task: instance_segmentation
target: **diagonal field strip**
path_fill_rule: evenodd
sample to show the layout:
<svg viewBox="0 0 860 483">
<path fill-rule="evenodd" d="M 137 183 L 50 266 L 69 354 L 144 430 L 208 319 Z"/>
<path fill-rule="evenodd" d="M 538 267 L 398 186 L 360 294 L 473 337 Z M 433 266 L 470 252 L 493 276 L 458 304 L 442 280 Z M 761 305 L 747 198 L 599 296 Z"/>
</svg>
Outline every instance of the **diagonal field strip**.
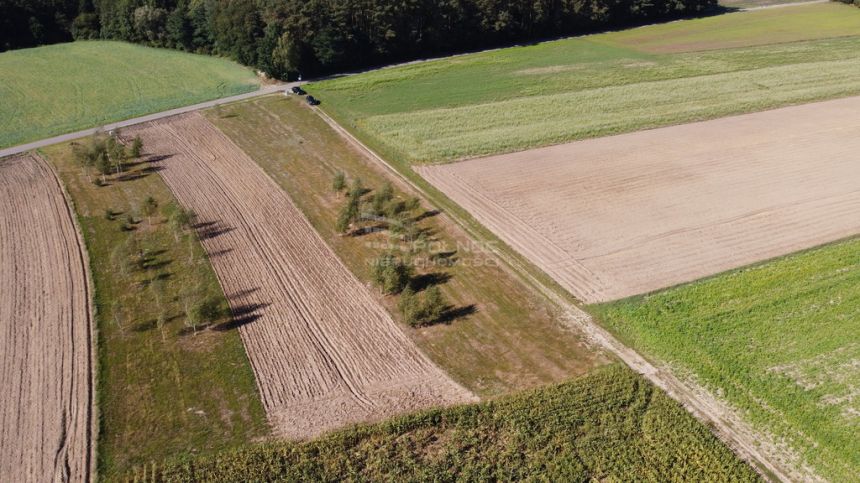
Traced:
<svg viewBox="0 0 860 483">
<path fill-rule="evenodd" d="M 418 172 L 585 303 L 611 300 L 656 290 L 860 233 L 860 126 L 856 122 L 860 96 L 578 142 L 441 166 L 417 167 Z"/>
<path fill-rule="evenodd" d="M 249 157 L 204 118 L 195 113 L 146 124 L 126 131 L 127 136 L 141 135 L 149 152 L 164 159 L 160 164 L 162 176 L 181 204 L 197 212 L 201 239 L 228 298 L 255 374 L 265 408 L 276 434 L 293 438 L 311 437 L 342 425 L 380 419 L 394 414 L 435 406 L 475 401 L 475 396 L 454 382 L 419 351 L 366 288 L 344 266 L 282 190 Z"/>
<path fill-rule="evenodd" d="M 93 461 L 92 313 L 85 252 L 60 183 L 46 162 L 36 155 L 23 155 L 0 160 L 0 331 L 0 353 L 3 359 L 0 381 L 3 395 L 0 399 L 0 481 L 90 481 Z"/>
</svg>

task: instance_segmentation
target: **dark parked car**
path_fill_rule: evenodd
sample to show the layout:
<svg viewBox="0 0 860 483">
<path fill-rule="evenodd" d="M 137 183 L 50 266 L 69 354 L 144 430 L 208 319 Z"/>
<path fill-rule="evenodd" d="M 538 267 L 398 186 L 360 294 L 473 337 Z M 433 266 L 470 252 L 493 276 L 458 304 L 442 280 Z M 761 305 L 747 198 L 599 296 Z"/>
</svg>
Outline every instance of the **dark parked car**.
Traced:
<svg viewBox="0 0 860 483">
<path fill-rule="evenodd" d="M 294 94 L 303 95 L 307 93 L 299 86 L 293 86 L 291 89 L 291 90 Z"/>
<path fill-rule="evenodd" d="M 314 97 L 309 95 L 306 99 L 308 104 L 312 106 L 315 106 L 320 104 L 320 101 L 315 98 Z"/>
</svg>

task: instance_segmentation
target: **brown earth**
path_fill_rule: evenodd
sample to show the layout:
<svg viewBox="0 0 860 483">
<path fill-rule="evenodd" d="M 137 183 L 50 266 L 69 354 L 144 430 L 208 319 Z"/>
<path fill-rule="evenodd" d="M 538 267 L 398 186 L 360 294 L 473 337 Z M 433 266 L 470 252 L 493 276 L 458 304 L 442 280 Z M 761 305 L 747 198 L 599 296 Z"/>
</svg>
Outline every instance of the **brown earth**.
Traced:
<svg viewBox="0 0 860 483">
<path fill-rule="evenodd" d="M 510 245 L 532 261 L 582 301 L 601 302 L 656 290 L 860 233 L 860 126 L 856 121 L 860 106 L 860 97 L 856 97 L 584 141 L 439 166 L 417 167 L 417 171 Z"/>
<path fill-rule="evenodd" d="M 4 366 L 0 374 L 0 481 L 86 481 L 90 479 L 93 459 L 92 424 L 92 318 L 86 256 L 60 183 L 45 161 L 34 155 L 22 155 L 0 160 L 0 347 Z"/>
<path fill-rule="evenodd" d="M 240 330 L 270 422 L 276 435 L 292 438 L 307 438 L 350 423 L 378 420 L 399 413 L 435 406 L 475 401 L 476 397 L 453 381 L 416 348 L 367 289 L 345 267 L 288 197 L 249 157 L 200 115 L 194 113 L 151 123 L 125 131 L 126 136 L 141 135 L 148 151 L 164 158 L 159 163 L 162 176 L 181 204 L 198 213 L 198 231 L 235 316 L 231 326 Z"/>
</svg>

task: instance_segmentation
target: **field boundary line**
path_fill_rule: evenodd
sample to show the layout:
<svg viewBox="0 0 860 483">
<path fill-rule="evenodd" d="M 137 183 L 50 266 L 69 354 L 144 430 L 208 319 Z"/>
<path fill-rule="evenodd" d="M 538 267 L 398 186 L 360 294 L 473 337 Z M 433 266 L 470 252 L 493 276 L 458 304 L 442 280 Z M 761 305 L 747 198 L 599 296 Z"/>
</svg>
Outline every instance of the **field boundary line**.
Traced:
<svg viewBox="0 0 860 483">
<path fill-rule="evenodd" d="M 487 246 L 484 250 L 489 250 L 510 273 L 538 290 L 541 294 L 566 313 L 565 324 L 582 334 L 592 343 L 615 355 L 628 366 L 680 403 L 698 419 L 708 425 L 715 434 L 766 479 L 773 481 L 823 481 L 808 467 L 799 472 L 784 461 L 776 461 L 778 452 L 783 452 L 789 461 L 800 459 L 786 448 L 778 448 L 771 436 L 754 429 L 742 420 L 735 409 L 715 397 L 708 391 L 692 381 L 679 379 L 669 367 L 659 368 L 597 324 L 589 313 L 568 300 L 555 289 L 538 279 L 526 269 L 520 261 L 516 263 L 495 247 Z M 320 108 L 311 108 L 331 127 L 352 145 L 389 173 L 393 175 L 399 184 L 407 186 L 426 202 L 430 201 L 422 188 L 405 176 Z M 473 239 L 480 240 L 484 238 L 456 214 L 449 210 L 442 212 Z M 769 447 L 770 451 L 758 449 L 763 439 Z"/>
</svg>

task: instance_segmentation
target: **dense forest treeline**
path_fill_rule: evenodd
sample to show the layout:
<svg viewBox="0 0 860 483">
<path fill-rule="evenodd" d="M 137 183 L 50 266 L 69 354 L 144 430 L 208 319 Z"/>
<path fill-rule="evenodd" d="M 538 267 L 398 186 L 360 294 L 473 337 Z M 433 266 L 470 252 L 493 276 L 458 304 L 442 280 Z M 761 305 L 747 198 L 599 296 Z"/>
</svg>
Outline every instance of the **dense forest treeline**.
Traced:
<svg viewBox="0 0 860 483">
<path fill-rule="evenodd" d="M 0 50 L 4 50 L 78 39 L 114 39 L 194 52 L 223 55 L 279 78 L 303 74 L 318 74 L 444 53 L 501 45 L 506 43 L 574 34 L 664 20 L 698 14 L 716 6 L 716 0 L 0 0 Z"/>
</svg>

